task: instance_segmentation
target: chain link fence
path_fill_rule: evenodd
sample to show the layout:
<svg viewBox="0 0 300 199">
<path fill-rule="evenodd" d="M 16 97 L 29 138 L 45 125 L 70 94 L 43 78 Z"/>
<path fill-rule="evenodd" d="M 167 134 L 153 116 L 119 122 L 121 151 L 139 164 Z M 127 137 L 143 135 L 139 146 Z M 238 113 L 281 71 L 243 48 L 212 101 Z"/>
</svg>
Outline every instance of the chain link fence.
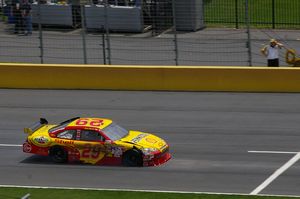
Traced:
<svg viewBox="0 0 300 199">
<path fill-rule="evenodd" d="M 92 64 L 137 65 L 162 65 L 235 66 L 259 66 L 266 65 L 266 58 L 260 54 L 260 48 L 272 38 L 276 38 L 286 46 L 300 52 L 300 36 L 298 32 L 300 25 L 300 0 L 159 0 L 92 0 L 88 1 L 70 0 L 40 0 L 36 2 L 29 2 L 31 9 L 29 14 L 33 28 L 32 34 L 27 34 L 26 18 L 27 0 L 11 0 L 2 3 L 2 20 L 0 24 L 0 62 L 27 63 Z M 281 50 L 281 66 L 288 66 L 285 62 L 285 50 Z"/>
</svg>

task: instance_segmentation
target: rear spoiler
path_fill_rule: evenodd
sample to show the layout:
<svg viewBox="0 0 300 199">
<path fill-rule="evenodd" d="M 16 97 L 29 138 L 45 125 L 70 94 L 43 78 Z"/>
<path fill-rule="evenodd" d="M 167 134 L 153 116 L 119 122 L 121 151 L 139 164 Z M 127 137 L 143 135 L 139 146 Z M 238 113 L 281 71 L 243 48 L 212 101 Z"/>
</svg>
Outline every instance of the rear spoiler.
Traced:
<svg viewBox="0 0 300 199">
<path fill-rule="evenodd" d="M 31 135 L 31 134 L 43 126 L 49 123 L 48 122 L 45 118 L 40 118 L 40 121 L 27 128 L 24 128 L 24 133 Z"/>
</svg>

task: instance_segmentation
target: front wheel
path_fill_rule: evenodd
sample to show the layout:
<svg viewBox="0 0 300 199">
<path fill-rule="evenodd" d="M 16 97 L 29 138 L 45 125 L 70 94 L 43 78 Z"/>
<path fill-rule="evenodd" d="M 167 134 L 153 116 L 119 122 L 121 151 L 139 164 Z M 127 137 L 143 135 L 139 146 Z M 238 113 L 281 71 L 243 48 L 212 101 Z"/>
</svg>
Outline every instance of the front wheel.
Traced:
<svg viewBox="0 0 300 199">
<path fill-rule="evenodd" d="M 50 151 L 50 156 L 52 160 L 56 163 L 63 163 L 67 162 L 67 155 L 68 157 L 67 153 L 62 147 L 58 146 L 55 146 L 51 148 Z"/>
<path fill-rule="evenodd" d="M 124 166 L 139 167 L 143 165 L 143 163 L 142 156 L 140 151 L 136 149 L 132 149 L 128 151 L 123 155 L 122 163 Z"/>
</svg>

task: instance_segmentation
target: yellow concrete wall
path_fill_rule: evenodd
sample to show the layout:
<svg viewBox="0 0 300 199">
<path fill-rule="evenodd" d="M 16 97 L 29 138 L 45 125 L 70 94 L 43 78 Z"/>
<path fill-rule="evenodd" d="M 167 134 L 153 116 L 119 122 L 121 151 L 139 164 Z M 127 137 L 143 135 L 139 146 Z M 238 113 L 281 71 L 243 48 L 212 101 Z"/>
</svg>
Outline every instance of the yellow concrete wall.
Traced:
<svg viewBox="0 0 300 199">
<path fill-rule="evenodd" d="M 103 89 L 126 90 L 158 90 L 181 91 L 236 91 L 259 92 L 300 92 L 300 68 L 279 68 L 257 67 L 190 67 L 142 66 L 114 66 L 92 65 L 62 65 L 46 64 L 42 65 L 38 64 L 6 64 L 0 64 L 0 88 L 35 88 L 58 89 Z"/>
</svg>

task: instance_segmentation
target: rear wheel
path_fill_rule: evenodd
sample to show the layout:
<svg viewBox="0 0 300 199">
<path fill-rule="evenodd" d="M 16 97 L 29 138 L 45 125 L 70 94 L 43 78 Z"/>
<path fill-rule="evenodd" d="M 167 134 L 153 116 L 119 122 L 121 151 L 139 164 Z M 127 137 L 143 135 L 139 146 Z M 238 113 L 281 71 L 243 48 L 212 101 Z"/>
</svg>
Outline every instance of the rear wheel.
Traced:
<svg viewBox="0 0 300 199">
<path fill-rule="evenodd" d="M 63 163 L 67 162 L 67 155 L 68 157 L 67 151 L 62 148 L 63 147 L 57 146 L 55 146 L 50 149 L 50 156 L 52 160 L 56 163 Z"/>
<path fill-rule="evenodd" d="M 132 166 L 139 167 L 143 165 L 143 163 L 142 156 L 140 151 L 136 149 L 132 149 L 128 151 L 123 155 L 122 164 L 125 166 Z"/>
</svg>

